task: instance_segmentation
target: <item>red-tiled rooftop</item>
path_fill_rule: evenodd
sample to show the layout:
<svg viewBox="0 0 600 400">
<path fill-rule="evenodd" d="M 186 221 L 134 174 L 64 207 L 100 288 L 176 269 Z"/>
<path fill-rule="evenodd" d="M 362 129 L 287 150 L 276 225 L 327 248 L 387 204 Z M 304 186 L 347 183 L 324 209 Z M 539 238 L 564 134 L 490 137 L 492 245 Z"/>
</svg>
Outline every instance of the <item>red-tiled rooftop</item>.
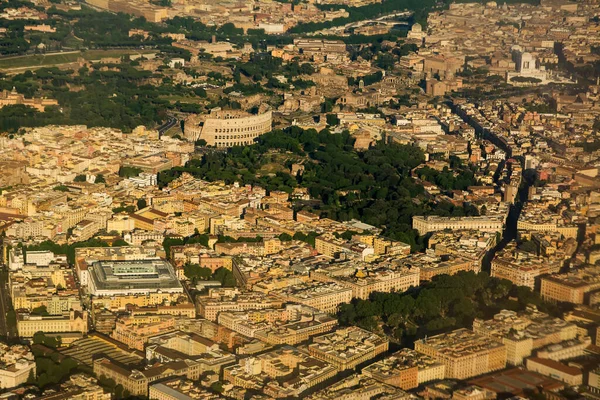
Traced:
<svg viewBox="0 0 600 400">
<path fill-rule="evenodd" d="M 529 371 L 523 368 L 514 368 L 509 370 L 495 373 L 469 381 L 469 384 L 475 385 L 492 391 L 498 393 L 510 393 L 516 396 L 522 395 L 525 390 L 535 390 L 539 388 L 549 391 L 557 391 L 562 389 L 566 386 L 562 382 L 545 376 L 535 372 Z"/>
</svg>

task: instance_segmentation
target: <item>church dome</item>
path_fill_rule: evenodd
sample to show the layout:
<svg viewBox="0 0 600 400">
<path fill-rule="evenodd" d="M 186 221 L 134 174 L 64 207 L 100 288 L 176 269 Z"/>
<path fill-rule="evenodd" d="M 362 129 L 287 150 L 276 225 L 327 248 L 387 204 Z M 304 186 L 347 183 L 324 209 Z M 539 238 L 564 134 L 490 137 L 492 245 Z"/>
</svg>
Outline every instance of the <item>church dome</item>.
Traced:
<svg viewBox="0 0 600 400">
<path fill-rule="evenodd" d="M 414 23 L 411 29 L 412 32 L 422 32 L 422 25 L 418 23 Z"/>
</svg>

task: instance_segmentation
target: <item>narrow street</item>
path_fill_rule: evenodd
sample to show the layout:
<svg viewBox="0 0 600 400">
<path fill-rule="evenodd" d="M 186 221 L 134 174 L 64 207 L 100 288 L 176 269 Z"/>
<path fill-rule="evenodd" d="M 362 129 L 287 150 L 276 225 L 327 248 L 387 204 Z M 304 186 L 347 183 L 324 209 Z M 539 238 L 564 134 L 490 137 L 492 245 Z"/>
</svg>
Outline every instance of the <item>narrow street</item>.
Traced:
<svg viewBox="0 0 600 400">
<path fill-rule="evenodd" d="M 530 186 L 526 179 L 523 179 L 516 202 L 511 207 L 506 222 L 504 231 L 502 233 L 502 238 L 497 244 L 484 258 L 482 262 L 482 270 L 489 273 L 491 269 L 491 262 L 497 252 L 505 248 L 507 244 L 516 239 L 517 231 L 517 224 L 519 217 L 524 205 L 527 200 L 529 188 Z"/>
<path fill-rule="evenodd" d="M 8 286 L 8 272 L 6 266 L 2 266 L 0 273 L 0 336 L 9 339 L 15 335 L 9 328 L 7 321 L 7 315 L 11 308 L 10 298 Z"/>
<path fill-rule="evenodd" d="M 491 272 L 491 262 L 497 252 L 505 248 L 507 244 L 516 239 L 517 233 L 517 224 L 519 217 L 524 205 L 528 198 L 529 188 L 531 184 L 522 174 L 522 180 L 515 203 L 511 206 L 507 218 L 504 230 L 500 239 L 494 248 L 487 253 L 482 262 L 482 271 Z M 481 138 L 489 140 L 501 148 L 507 155 L 507 159 L 511 157 L 511 149 L 498 142 L 495 138 L 488 130 L 480 128 L 471 118 L 463 116 L 463 120 L 476 130 Z M 494 176 L 494 182 L 497 186 L 501 175 L 501 171 L 506 165 L 506 159 L 500 165 L 499 169 Z M 450 106 L 455 114 L 457 111 L 456 106 L 451 102 Z M 524 162 L 521 158 L 520 163 L 525 173 Z"/>
</svg>

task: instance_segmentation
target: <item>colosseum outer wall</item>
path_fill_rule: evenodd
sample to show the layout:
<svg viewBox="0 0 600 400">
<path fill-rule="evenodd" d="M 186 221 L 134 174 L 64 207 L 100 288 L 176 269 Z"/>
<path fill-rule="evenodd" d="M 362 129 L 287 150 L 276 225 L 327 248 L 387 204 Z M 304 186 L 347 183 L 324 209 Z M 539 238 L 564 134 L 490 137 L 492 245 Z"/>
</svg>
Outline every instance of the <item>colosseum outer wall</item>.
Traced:
<svg viewBox="0 0 600 400">
<path fill-rule="evenodd" d="M 238 145 L 248 145 L 253 143 L 255 138 L 272 130 L 272 112 L 270 110 L 258 115 L 248 115 L 240 116 L 220 111 L 210 114 L 202 119 L 196 116 L 191 117 L 186 120 L 184 131 L 185 137 L 189 140 L 194 141 L 202 139 L 206 141 L 207 145 L 218 147 L 230 147 Z"/>
</svg>

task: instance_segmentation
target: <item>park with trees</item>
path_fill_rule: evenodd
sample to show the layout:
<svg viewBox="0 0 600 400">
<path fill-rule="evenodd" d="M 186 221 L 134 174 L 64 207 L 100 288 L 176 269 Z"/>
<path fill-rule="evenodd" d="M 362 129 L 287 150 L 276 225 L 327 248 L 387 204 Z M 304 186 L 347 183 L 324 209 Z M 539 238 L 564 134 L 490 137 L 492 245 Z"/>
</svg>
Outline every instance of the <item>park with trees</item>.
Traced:
<svg viewBox="0 0 600 400">
<path fill-rule="evenodd" d="M 307 187 L 311 197 L 318 201 L 307 204 L 296 202 L 295 207 L 296 211 L 307 208 L 325 217 L 343 221 L 356 218 L 366 223 L 382 228 L 385 236 L 411 244 L 414 250 L 424 249 L 424 241 L 411 227 L 413 215 L 429 215 L 452 216 L 477 215 L 477 209 L 469 206 L 458 207 L 450 203 L 433 202 L 424 195 L 423 186 L 413 180 L 412 171 L 424 162 L 424 154 L 417 146 L 379 143 L 366 151 L 356 151 L 353 147 L 354 139 L 348 132 L 336 133 L 291 127 L 284 130 L 275 130 L 259 137 L 256 143 L 250 146 L 232 148 L 225 152 L 208 152 L 198 159 L 191 160 L 184 166 L 161 172 L 158 177 L 160 186 L 164 186 L 185 172 L 199 178 L 211 181 L 222 180 L 229 184 L 236 182 L 261 186 L 269 191 L 280 190 L 290 193 L 297 187 Z M 457 177 L 447 171 L 421 170 L 423 176 L 438 182 L 447 191 L 460 189 L 476 183 L 471 170 L 467 167 L 459 167 Z M 305 168 L 303 174 L 294 177 L 288 172 L 291 165 L 302 161 Z M 275 160 L 284 165 L 275 172 L 266 173 L 265 168 Z"/>
<path fill-rule="evenodd" d="M 526 287 L 513 285 L 510 281 L 491 277 L 485 272 L 478 273 L 462 271 L 454 275 L 440 275 L 416 288 L 412 288 L 405 292 L 372 293 L 368 299 L 354 299 L 349 303 L 341 304 L 337 316 L 341 325 L 356 325 L 369 330 L 386 334 L 404 345 L 411 345 L 415 339 L 460 328 L 470 328 L 474 318 L 488 319 L 503 309 L 522 311 L 529 305 L 535 305 L 542 311 L 558 316 L 564 311 L 561 305 L 554 305 L 543 302 L 538 294 Z"/>
</svg>

